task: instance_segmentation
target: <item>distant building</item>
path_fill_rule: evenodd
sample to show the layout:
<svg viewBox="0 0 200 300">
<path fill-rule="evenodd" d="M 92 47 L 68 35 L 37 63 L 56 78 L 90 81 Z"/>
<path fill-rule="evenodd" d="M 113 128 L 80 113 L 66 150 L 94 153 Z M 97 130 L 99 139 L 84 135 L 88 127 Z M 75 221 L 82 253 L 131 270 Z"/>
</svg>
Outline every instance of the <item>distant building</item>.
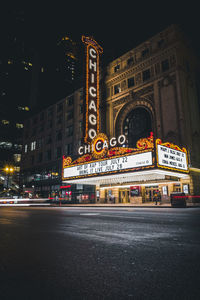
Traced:
<svg viewBox="0 0 200 300">
<path fill-rule="evenodd" d="M 80 50 L 78 44 L 69 37 L 65 35 L 57 39 L 52 38 L 45 46 L 44 41 L 41 49 L 39 44 L 38 46 L 38 51 L 35 53 L 33 73 L 31 89 L 31 98 L 30 100 L 32 109 L 35 111 L 49 106 L 50 105 L 55 103 L 81 86 L 80 81 L 82 74 L 82 66 L 80 62 Z"/>
<path fill-rule="evenodd" d="M 15 170 L 14 175 L 15 177 L 19 175 L 22 145 L 23 129 L 23 124 L 24 120 L 28 115 L 30 109 L 29 104 L 32 66 L 33 60 L 32 62 L 33 53 L 29 41 L 24 33 L 25 23 L 23 11 L 17 11 L 9 15 L 7 21 L 8 24 L 5 24 L 5 29 L 1 37 L 0 62 L 0 78 L 1 76 L 0 85 L 0 165 L 1 169 L 7 164 L 13 165 Z"/>
</svg>

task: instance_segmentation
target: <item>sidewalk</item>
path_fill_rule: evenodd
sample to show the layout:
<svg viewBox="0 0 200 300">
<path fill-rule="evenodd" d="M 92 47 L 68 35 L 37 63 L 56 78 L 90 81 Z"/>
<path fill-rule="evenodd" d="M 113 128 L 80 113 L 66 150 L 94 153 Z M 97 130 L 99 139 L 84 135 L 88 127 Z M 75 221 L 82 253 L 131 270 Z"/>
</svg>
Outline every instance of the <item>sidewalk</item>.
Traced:
<svg viewBox="0 0 200 300">
<path fill-rule="evenodd" d="M 92 204 L 61 204 L 61 207 L 92 207 L 97 208 L 97 207 L 101 208 L 105 207 L 110 208 L 131 208 L 135 207 L 148 208 L 157 208 L 157 207 L 167 208 L 171 207 L 171 203 L 167 204 L 156 205 L 153 203 L 149 203 L 137 204 L 125 203 L 111 204 L 105 203 L 107 204 L 101 203 L 94 203 Z M 59 203 L 58 205 L 54 204 L 50 206 L 59 206 Z"/>
<path fill-rule="evenodd" d="M 150 202 L 151 203 L 134 204 L 128 203 L 120 204 L 122 203 L 114 204 L 110 204 L 106 203 L 106 204 L 101 203 L 87 204 L 60 204 L 62 205 L 56 204 L 52 204 L 49 206 L 60 207 L 58 206 L 62 207 L 85 208 L 175 208 L 171 206 L 171 203 L 166 203 L 155 205 L 154 203 Z M 188 203 L 186 208 L 199 207 L 200 207 L 200 204 L 196 204 Z"/>
</svg>

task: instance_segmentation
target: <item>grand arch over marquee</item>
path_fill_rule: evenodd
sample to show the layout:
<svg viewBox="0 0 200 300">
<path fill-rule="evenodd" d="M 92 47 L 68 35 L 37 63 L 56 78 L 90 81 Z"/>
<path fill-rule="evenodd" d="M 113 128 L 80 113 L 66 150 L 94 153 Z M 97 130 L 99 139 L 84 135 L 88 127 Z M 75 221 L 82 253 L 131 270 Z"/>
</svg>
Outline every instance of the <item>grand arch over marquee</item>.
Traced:
<svg viewBox="0 0 200 300">
<path fill-rule="evenodd" d="M 152 130 L 154 133 L 155 135 L 155 127 L 156 129 L 155 123 L 156 125 L 155 117 L 155 113 L 153 108 L 150 102 L 146 100 L 142 99 L 140 101 L 140 99 L 131 103 L 131 102 L 126 103 L 119 111 L 114 121 L 115 134 L 122 134 L 123 130 L 123 126 L 126 118 L 132 111 L 138 108 L 142 108 L 146 110 L 150 114 L 151 118 Z"/>
</svg>

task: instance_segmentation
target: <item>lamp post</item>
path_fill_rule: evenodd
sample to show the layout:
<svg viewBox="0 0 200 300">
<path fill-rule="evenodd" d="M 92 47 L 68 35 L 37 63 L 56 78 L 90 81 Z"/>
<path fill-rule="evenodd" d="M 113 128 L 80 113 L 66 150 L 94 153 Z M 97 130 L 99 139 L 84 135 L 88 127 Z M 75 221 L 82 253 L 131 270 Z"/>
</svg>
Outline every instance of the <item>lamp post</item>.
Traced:
<svg viewBox="0 0 200 300">
<path fill-rule="evenodd" d="M 14 171 L 14 168 L 10 166 L 6 166 L 4 169 L 5 172 L 7 176 L 7 185 L 6 186 L 8 191 L 9 183 L 9 179 L 10 173 L 12 175 Z"/>
</svg>

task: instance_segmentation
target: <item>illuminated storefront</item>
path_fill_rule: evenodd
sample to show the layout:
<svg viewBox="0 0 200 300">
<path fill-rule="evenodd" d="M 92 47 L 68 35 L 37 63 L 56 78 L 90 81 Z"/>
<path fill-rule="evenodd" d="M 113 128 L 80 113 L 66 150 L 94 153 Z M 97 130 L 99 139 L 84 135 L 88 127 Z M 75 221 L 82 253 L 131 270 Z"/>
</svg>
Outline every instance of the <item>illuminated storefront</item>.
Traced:
<svg viewBox="0 0 200 300">
<path fill-rule="evenodd" d="M 153 201 L 154 191 L 159 190 L 162 197 L 162 201 L 169 202 L 171 192 L 178 191 L 183 191 L 189 194 L 189 184 L 187 152 L 185 148 L 181 148 L 170 143 L 162 143 L 160 139 L 154 141 L 153 134 L 148 138 L 144 138 L 139 140 L 136 148 L 118 147 L 106 147 L 101 149 L 98 154 L 97 147 L 97 141 L 101 141 L 103 146 L 106 139 L 105 134 L 99 134 L 90 145 L 93 150 L 89 153 L 83 155 L 74 161 L 69 157 L 63 157 L 63 181 L 79 184 L 87 185 L 88 184 L 96 186 L 96 194 L 95 201 L 101 203 L 143 203 Z"/>
</svg>

